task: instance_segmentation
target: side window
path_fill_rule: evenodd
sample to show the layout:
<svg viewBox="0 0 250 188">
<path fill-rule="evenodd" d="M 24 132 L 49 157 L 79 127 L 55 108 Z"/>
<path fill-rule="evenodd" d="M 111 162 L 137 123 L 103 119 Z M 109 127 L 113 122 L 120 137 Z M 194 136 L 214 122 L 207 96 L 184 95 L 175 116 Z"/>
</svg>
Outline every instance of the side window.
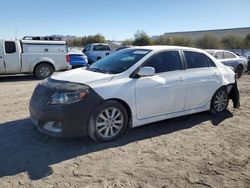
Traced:
<svg viewBox="0 0 250 188">
<path fill-rule="evenodd" d="M 224 58 L 227 59 L 231 59 L 236 57 L 232 54 L 227 52 L 224 52 Z"/>
<path fill-rule="evenodd" d="M 208 61 L 208 57 L 205 55 L 201 53 L 188 51 L 184 51 L 185 56 L 187 64 L 187 67 L 188 69 L 197 68 L 209 67 Z"/>
<path fill-rule="evenodd" d="M 95 45 L 93 48 L 94 51 L 110 51 L 110 47 L 106 45 Z"/>
<path fill-rule="evenodd" d="M 88 45 L 84 48 L 83 52 L 85 52 L 89 51 L 91 46 L 89 45 Z"/>
<path fill-rule="evenodd" d="M 172 71 L 177 70 L 181 70 L 182 68 L 181 60 L 180 59 L 179 52 L 177 51 L 168 51 L 166 52 L 162 52 L 158 54 L 155 55 L 147 61 L 144 65 L 145 66 L 143 67 L 148 66 L 155 68 L 155 72 L 158 73 Z"/>
<path fill-rule="evenodd" d="M 5 50 L 6 54 L 9 54 L 17 52 L 16 51 L 16 47 L 15 42 L 10 42 L 6 41 L 5 44 Z"/>
<path fill-rule="evenodd" d="M 209 67 L 216 67 L 215 63 L 208 57 L 207 58 Z"/>
<path fill-rule="evenodd" d="M 223 53 L 221 52 L 216 52 L 214 56 L 216 59 L 224 59 Z"/>
</svg>

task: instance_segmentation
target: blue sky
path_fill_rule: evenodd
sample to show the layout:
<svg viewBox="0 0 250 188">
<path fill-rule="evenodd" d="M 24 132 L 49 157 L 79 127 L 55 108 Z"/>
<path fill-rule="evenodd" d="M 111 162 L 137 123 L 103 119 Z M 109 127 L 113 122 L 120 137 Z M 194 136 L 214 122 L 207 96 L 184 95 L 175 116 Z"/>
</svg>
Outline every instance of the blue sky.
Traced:
<svg viewBox="0 0 250 188">
<path fill-rule="evenodd" d="M 250 0 L 164 0 L 1 0 L 0 23 L 1 23 L 0 32 L 0 38 L 13 39 L 15 36 L 15 28 L 17 31 L 17 37 L 20 38 L 26 35 L 46 35 L 57 34 L 83 36 L 100 33 L 110 40 L 123 40 L 128 38 L 132 38 L 136 30 L 144 30 L 149 36 L 162 34 L 167 32 L 214 29 L 244 27 L 250 27 Z"/>
</svg>

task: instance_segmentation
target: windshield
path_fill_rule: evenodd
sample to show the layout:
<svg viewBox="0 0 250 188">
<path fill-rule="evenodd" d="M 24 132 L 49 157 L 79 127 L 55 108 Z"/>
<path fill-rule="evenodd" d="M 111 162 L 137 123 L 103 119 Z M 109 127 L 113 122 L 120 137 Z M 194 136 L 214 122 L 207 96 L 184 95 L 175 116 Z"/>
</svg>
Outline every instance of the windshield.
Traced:
<svg viewBox="0 0 250 188">
<path fill-rule="evenodd" d="M 150 50 L 140 49 L 126 49 L 114 53 L 102 59 L 101 59 L 94 63 L 90 66 L 87 67 L 87 70 L 95 71 L 100 72 L 106 73 L 117 74 L 125 71 L 135 64 L 147 54 L 151 51 Z"/>
</svg>

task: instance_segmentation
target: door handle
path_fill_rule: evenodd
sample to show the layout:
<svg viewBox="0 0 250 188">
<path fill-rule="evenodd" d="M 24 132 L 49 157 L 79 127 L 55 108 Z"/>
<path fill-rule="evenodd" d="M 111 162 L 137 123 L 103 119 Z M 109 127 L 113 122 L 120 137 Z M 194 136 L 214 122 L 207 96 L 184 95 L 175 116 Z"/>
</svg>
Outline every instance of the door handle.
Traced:
<svg viewBox="0 0 250 188">
<path fill-rule="evenodd" d="M 179 77 L 179 81 L 182 82 L 184 82 L 184 78 L 183 77 Z"/>
<path fill-rule="evenodd" d="M 3 58 L 1 55 L 0 58 Z"/>
<path fill-rule="evenodd" d="M 217 73 L 213 73 L 212 77 L 213 76 L 214 77 L 218 77 L 219 75 Z"/>
</svg>

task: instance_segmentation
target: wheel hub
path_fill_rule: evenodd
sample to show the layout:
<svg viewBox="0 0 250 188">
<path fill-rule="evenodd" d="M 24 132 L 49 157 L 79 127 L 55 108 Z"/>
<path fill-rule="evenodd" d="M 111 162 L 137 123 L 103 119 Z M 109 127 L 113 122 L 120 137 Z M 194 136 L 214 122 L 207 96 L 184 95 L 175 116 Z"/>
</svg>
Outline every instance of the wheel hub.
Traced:
<svg viewBox="0 0 250 188">
<path fill-rule="evenodd" d="M 123 126 L 124 119 L 122 114 L 120 110 L 116 108 L 107 108 L 107 109 L 100 113 L 98 117 L 97 116 L 96 125 L 97 131 L 102 137 L 107 138 L 112 137 L 118 134 L 121 130 Z"/>
</svg>

